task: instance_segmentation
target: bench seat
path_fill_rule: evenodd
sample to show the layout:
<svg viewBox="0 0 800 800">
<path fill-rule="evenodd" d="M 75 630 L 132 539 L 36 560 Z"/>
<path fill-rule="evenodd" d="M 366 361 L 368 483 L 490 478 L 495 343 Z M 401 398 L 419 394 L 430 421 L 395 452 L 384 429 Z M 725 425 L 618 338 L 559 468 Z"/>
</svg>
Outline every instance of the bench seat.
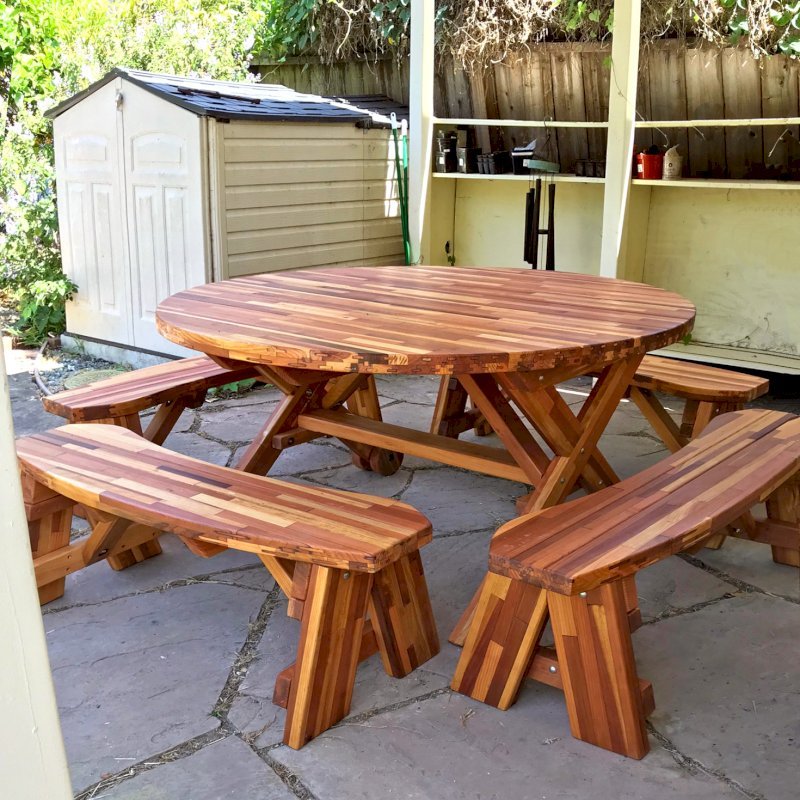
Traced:
<svg viewBox="0 0 800 800">
<path fill-rule="evenodd" d="M 418 550 L 431 540 L 431 522 L 414 508 L 394 500 L 284 482 L 202 462 L 164 449 L 123 428 L 109 425 L 81 424 L 64 426 L 17 441 L 37 581 L 43 603 L 63 594 L 65 575 L 103 559 L 121 559 L 118 568 L 158 553 L 157 537 L 161 531 L 177 535 L 197 554 L 209 557 L 230 547 L 257 554 L 289 598 L 289 614 L 302 620 L 296 665 L 284 673 L 281 687 L 288 712 L 284 742 L 297 749 L 348 713 L 358 661 L 379 650 L 387 673 L 400 678 L 438 652 L 439 644 Z M 70 543 L 71 507 L 81 504 L 93 530 L 86 538 Z M 127 561 L 125 555 L 153 544 L 157 548 Z"/>
<path fill-rule="evenodd" d="M 62 391 L 41 399 L 46 410 L 73 423 L 105 421 L 142 433 L 139 412 L 155 406 L 161 406 L 143 434 L 146 438 L 158 444 L 162 443 L 184 409 L 197 407 L 203 403 L 206 393 L 210 389 L 259 376 L 255 367 L 228 369 L 220 366 L 206 356 L 196 356 L 167 362 L 154 366 L 127 372 L 74 389 Z"/>
<path fill-rule="evenodd" d="M 644 568 L 671 555 L 695 547 L 736 520 L 744 521 L 737 535 L 771 545 L 775 562 L 800 567 L 800 417 L 776 411 L 748 410 L 717 417 L 695 441 L 645 471 L 594 494 L 516 519 L 497 530 L 490 547 L 489 568 L 454 679 L 453 689 L 503 709 L 513 704 L 525 675 L 543 679 L 537 643 L 549 616 L 553 629 L 556 653 L 548 655 L 551 685 L 555 674 L 565 693 L 573 736 L 638 759 L 648 750 L 644 720 L 650 708 L 649 691 L 636 676 L 625 591 L 626 580 Z M 758 521 L 749 513 L 752 506 L 766 499 L 767 519 Z"/>
<path fill-rule="evenodd" d="M 699 435 L 713 418 L 720 414 L 743 409 L 746 404 L 765 394 L 769 389 L 769 381 L 764 378 L 701 363 L 651 355 L 645 355 L 631 383 L 630 396 L 657 433 L 671 451 L 676 452 L 691 439 Z M 686 400 L 680 426 L 676 425 L 654 394 L 657 392 Z"/>
</svg>

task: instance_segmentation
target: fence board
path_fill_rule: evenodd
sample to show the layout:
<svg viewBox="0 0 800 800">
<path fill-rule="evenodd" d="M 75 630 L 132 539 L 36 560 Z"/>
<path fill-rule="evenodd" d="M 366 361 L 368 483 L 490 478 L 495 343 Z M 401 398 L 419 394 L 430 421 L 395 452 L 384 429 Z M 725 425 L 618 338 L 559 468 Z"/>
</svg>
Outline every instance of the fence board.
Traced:
<svg viewBox="0 0 800 800">
<path fill-rule="evenodd" d="M 586 120 L 591 121 L 606 121 L 608 117 L 610 82 L 610 48 L 593 48 L 582 51 L 581 56 L 583 71 L 585 106 Z M 589 158 L 597 160 L 605 160 L 607 132 L 602 130 L 590 129 L 587 133 L 589 152 Z"/>
<path fill-rule="evenodd" d="M 722 70 L 725 107 L 725 117 L 732 119 L 757 118 L 761 116 L 761 87 L 759 63 L 753 59 L 749 51 L 744 48 L 727 48 L 722 55 Z M 763 130 L 759 127 L 725 128 L 727 165 L 730 178 L 742 178 L 746 176 L 753 165 L 763 162 Z"/>
<path fill-rule="evenodd" d="M 562 121 L 586 120 L 586 113 L 582 61 L 565 48 L 553 48 L 550 59 L 553 85 L 553 101 L 555 112 L 555 119 Z M 557 129 L 557 135 L 561 168 L 561 172 L 574 172 L 575 160 L 588 158 L 588 139 L 586 130 L 574 129 Z"/>
<path fill-rule="evenodd" d="M 690 119 L 721 119 L 725 117 L 725 108 L 722 84 L 722 63 L 720 50 L 711 48 L 698 48 L 685 51 L 685 73 L 687 104 L 687 114 Z M 689 171 L 692 176 L 721 178 L 725 175 L 726 165 L 725 149 L 726 145 L 723 128 L 698 128 L 689 131 Z"/>
<path fill-rule="evenodd" d="M 762 69 L 761 78 L 762 112 L 764 117 L 796 116 L 800 110 L 798 106 L 798 70 L 796 62 L 785 59 L 771 59 L 765 59 Z M 764 129 L 764 161 L 766 165 L 785 167 L 793 154 L 798 138 L 798 125 L 778 128 L 768 127 Z"/>
<path fill-rule="evenodd" d="M 687 107 L 684 52 L 671 47 L 653 46 L 648 53 L 650 101 L 653 118 L 658 120 L 687 119 Z M 669 139 L 668 146 L 678 145 L 680 155 L 688 161 L 689 157 L 688 139 L 686 130 L 677 128 L 665 131 Z"/>
<path fill-rule="evenodd" d="M 649 61 L 645 52 L 640 58 L 637 86 L 636 111 L 636 120 L 654 120 L 652 112 L 649 79 Z M 654 143 L 655 137 L 659 136 L 659 143 L 663 143 L 660 135 L 649 129 L 636 129 L 634 137 L 634 152 L 644 151 Z"/>
</svg>

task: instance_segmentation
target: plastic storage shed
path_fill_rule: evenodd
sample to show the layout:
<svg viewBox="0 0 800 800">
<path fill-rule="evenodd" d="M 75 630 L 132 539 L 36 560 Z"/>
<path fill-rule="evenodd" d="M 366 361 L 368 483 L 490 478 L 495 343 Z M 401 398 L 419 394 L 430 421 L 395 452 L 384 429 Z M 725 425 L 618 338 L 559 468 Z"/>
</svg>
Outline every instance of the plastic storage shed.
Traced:
<svg viewBox="0 0 800 800">
<path fill-rule="evenodd" d="M 67 335 L 83 339 L 88 351 L 103 355 L 107 344 L 156 353 L 183 355 L 189 352 L 163 339 L 154 328 L 156 304 L 171 294 L 194 285 L 253 273 L 339 263 L 356 265 L 404 263 L 390 119 L 346 102 L 300 94 L 283 86 L 189 79 L 118 69 L 47 113 L 53 119 L 60 235 L 65 273 L 78 284 L 78 292 L 67 308 Z"/>
</svg>

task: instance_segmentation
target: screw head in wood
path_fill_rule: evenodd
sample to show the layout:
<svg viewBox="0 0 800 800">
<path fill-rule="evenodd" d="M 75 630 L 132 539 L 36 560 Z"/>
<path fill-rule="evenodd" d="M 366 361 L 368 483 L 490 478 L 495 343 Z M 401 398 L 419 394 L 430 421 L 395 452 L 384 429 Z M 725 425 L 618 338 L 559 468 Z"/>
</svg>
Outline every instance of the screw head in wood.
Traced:
<svg viewBox="0 0 800 800">
<path fill-rule="evenodd" d="M 552 664 L 549 668 L 549 672 L 552 673 L 556 673 L 557 671 L 557 667 L 553 665 Z"/>
<path fill-rule="evenodd" d="M 580 592 L 579 596 L 582 598 L 586 598 L 587 596 L 587 592 L 583 591 L 585 592 Z"/>
<path fill-rule="evenodd" d="M 344 572 L 342 578 L 344 580 L 348 580 L 350 577 L 350 572 Z"/>
</svg>

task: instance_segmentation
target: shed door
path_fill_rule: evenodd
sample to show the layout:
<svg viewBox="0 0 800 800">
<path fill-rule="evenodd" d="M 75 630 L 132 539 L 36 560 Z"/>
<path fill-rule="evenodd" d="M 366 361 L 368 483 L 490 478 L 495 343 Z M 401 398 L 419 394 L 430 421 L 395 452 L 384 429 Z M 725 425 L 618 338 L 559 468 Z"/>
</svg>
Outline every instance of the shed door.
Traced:
<svg viewBox="0 0 800 800">
<path fill-rule="evenodd" d="M 160 301 L 180 290 L 207 282 L 206 261 L 206 236 L 201 155 L 200 118 L 132 84 L 125 83 L 123 90 L 123 130 L 125 174 L 125 193 L 131 275 L 133 340 L 137 348 L 188 355 L 190 351 L 166 341 L 155 329 L 155 310 Z"/>
<path fill-rule="evenodd" d="M 61 243 L 64 272 L 78 285 L 78 291 L 67 309 L 67 326 L 69 333 L 128 344 L 132 344 L 132 330 L 130 326 L 128 277 L 126 273 L 121 178 L 119 167 L 115 94 L 120 83 L 119 79 L 102 87 L 55 120 L 55 151 Z"/>
</svg>

